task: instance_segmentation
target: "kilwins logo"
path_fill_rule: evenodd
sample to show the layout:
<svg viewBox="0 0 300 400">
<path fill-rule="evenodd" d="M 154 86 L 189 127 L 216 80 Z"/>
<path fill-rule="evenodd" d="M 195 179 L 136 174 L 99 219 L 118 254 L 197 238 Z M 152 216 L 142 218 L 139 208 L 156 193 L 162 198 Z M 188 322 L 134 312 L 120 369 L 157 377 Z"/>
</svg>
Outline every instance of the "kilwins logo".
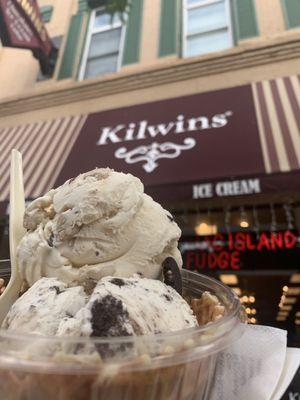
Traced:
<svg viewBox="0 0 300 400">
<path fill-rule="evenodd" d="M 119 143 L 162 137 L 173 134 L 177 136 L 183 133 L 203 131 L 218 128 L 222 128 L 228 124 L 228 118 L 233 115 L 233 111 L 227 111 L 221 114 L 217 114 L 211 117 L 202 116 L 186 119 L 184 115 L 178 115 L 175 121 L 153 125 L 149 125 L 148 121 L 144 120 L 137 123 L 131 123 L 127 125 L 121 124 L 114 127 L 103 127 L 97 145 L 102 146 L 111 143 Z M 174 143 L 170 141 L 161 143 L 154 142 L 150 145 L 142 145 L 130 150 L 125 147 L 121 147 L 116 150 L 114 156 L 119 159 L 124 159 L 126 163 L 130 164 L 142 162 L 144 170 L 149 174 L 158 167 L 158 160 L 165 158 L 172 159 L 179 157 L 183 151 L 192 149 L 196 144 L 196 139 L 189 137 L 182 140 L 182 143 Z"/>
</svg>

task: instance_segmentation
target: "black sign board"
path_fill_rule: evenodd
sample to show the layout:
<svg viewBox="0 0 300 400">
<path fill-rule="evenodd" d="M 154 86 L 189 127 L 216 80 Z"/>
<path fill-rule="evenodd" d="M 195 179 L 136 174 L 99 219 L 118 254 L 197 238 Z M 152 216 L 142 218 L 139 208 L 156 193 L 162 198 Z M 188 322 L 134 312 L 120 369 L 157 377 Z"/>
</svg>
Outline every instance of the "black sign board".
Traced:
<svg viewBox="0 0 300 400">
<path fill-rule="evenodd" d="M 186 269 L 201 272 L 219 270 L 229 270 L 233 271 L 242 270 L 250 270 L 257 269 L 261 270 L 286 269 L 293 269 L 298 268 L 300 256 L 300 236 L 298 230 L 276 232 L 262 232 L 258 234 L 251 232 L 238 232 L 226 234 L 218 234 L 210 236 L 183 237 L 180 243 L 180 248 L 183 258 L 183 264 Z"/>
</svg>

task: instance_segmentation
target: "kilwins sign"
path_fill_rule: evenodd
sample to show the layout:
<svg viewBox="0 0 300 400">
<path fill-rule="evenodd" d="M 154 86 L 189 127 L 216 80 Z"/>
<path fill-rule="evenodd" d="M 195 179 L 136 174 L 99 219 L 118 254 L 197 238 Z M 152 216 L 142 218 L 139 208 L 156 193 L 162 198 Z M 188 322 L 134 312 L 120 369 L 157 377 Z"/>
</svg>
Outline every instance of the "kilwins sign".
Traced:
<svg viewBox="0 0 300 400">
<path fill-rule="evenodd" d="M 172 99 L 91 114 L 88 117 L 59 178 L 58 183 L 85 170 L 89 170 L 97 166 L 108 166 L 120 171 L 133 173 L 141 178 L 146 185 L 157 185 L 169 183 L 206 180 L 233 176 L 237 173 L 250 176 L 264 171 L 264 166 L 251 88 L 249 85 L 234 88 Z M 200 188 L 200 194 L 204 191 Z"/>
<path fill-rule="evenodd" d="M 126 163 L 131 164 L 141 162 L 144 170 L 148 173 L 153 172 L 159 165 L 159 160 L 168 158 L 172 159 L 180 156 L 182 151 L 190 150 L 196 146 L 196 139 L 192 137 L 187 137 L 183 138 L 181 143 L 176 143 L 172 142 L 174 135 L 199 131 L 221 128 L 228 124 L 228 119 L 233 113 L 231 110 L 226 112 L 214 115 L 211 117 L 204 115 L 196 116 L 186 119 L 184 115 L 178 115 L 175 121 L 171 121 L 154 125 L 150 125 L 146 119 L 137 123 L 130 123 L 127 125 L 121 124 L 114 127 L 106 127 L 101 129 L 101 133 L 97 145 L 103 146 L 109 143 L 121 143 L 125 146 L 127 141 L 138 141 L 150 138 L 154 139 L 164 137 L 171 141 L 159 143 L 154 141 L 148 146 L 140 145 L 128 151 L 126 147 L 119 147 L 115 152 L 115 158 L 124 159 Z"/>
</svg>

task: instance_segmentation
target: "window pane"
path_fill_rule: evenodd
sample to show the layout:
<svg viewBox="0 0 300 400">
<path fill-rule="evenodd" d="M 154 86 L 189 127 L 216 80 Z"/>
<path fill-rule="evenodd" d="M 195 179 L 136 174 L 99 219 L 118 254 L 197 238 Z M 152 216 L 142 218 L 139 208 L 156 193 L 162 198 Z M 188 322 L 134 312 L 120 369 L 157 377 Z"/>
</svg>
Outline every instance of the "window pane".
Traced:
<svg viewBox="0 0 300 400">
<path fill-rule="evenodd" d="M 102 57 L 98 59 L 89 60 L 86 65 L 85 78 L 89 77 L 93 77 L 101 75 L 103 75 L 115 72 L 117 70 L 118 54 L 114 54 L 116 55 L 106 56 Z"/>
<path fill-rule="evenodd" d="M 94 28 L 101 28 L 107 26 L 111 26 L 112 22 L 113 23 L 121 22 L 119 17 L 118 14 L 114 14 L 113 19 L 112 16 L 108 13 L 107 13 L 104 11 L 97 11 L 96 14 L 94 22 Z"/>
<path fill-rule="evenodd" d="M 115 29 L 103 32 L 98 33 L 93 35 L 92 38 L 89 51 L 88 58 L 100 56 L 113 53 L 119 51 L 121 32 L 121 28 L 117 28 L 119 29 Z"/>
<path fill-rule="evenodd" d="M 200 5 L 208 1 L 206 0 L 187 0 L 187 4 L 188 6 L 191 5 L 196 5 L 194 4 Z"/>
<path fill-rule="evenodd" d="M 216 32 L 213 32 L 205 34 L 202 34 L 188 38 L 187 41 L 187 56 L 194 56 L 208 53 L 225 49 L 231 46 L 229 38 L 228 29 Z"/>
<path fill-rule="evenodd" d="M 208 31 L 228 26 L 227 16 L 226 15 L 225 2 L 220 3 L 212 4 L 208 6 L 198 8 L 188 11 L 188 23 L 187 30 L 188 34 L 191 34 Z"/>
</svg>

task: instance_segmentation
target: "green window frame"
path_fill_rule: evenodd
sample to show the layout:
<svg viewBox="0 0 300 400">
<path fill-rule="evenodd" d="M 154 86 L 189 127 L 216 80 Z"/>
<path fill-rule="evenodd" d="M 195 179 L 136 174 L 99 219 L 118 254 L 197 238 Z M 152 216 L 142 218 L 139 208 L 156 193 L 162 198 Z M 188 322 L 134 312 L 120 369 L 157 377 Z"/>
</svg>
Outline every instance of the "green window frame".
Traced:
<svg viewBox="0 0 300 400">
<path fill-rule="evenodd" d="M 286 27 L 288 29 L 300 28 L 300 0 L 281 0 Z"/>
<path fill-rule="evenodd" d="M 239 41 L 259 36 L 259 29 L 257 21 L 256 9 L 255 4 L 255 0 L 231 0 L 233 21 L 234 29 L 234 38 L 236 43 Z"/>
<path fill-rule="evenodd" d="M 161 11 L 160 26 L 159 47 L 158 56 L 163 57 L 173 55 L 184 55 L 185 33 L 186 27 L 184 23 L 184 19 L 186 14 L 186 2 L 183 0 L 161 0 Z M 258 36 L 259 32 L 256 13 L 255 0 L 230 0 L 227 6 L 230 10 L 230 15 L 228 18 L 231 24 L 231 32 L 232 46 L 234 46 L 240 41 Z M 199 0 L 199 4 L 206 5 L 214 3 L 214 0 Z M 196 0 L 190 3 L 196 7 L 198 1 Z"/>
<path fill-rule="evenodd" d="M 87 76 L 87 70 L 90 62 L 97 62 L 102 60 L 104 61 L 111 56 L 117 57 L 116 63 L 113 69 L 109 72 L 100 73 L 93 76 L 102 76 L 119 71 L 120 70 L 123 56 L 124 42 L 126 26 L 119 18 L 114 18 L 97 27 L 96 20 L 98 16 L 107 16 L 107 14 L 104 7 L 100 7 L 92 10 L 91 15 L 89 21 L 87 33 L 85 38 L 85 42 L 84 49 L 81 59 L 81 63 L 78 76 L 79 80 L 88 79 L 91 75 Z M 118 49 L 116 49 L 112 52 L 106 51 L 101 55 L 95 56 L 91 56 L 90 53 L 91 48 L 95 42 L 93 39 L 98 35 L 104 35 L 116 31 L 120 31 L 120 35 L 118 45 Z"/>
<path fill-rule="evenodd" d="M 181 25 L 180 18 L 182 13 L 181 0 L 161 0 L 161 14 L 160 21 L 159 44 L 159 57 L 163 57 L 173 55 L 178 53 L 180 49 L 179 42 L 180 44 L 180 31 Z"/>
<path fill-rule="evenodd" d="M 213 52 L 225 50 L 233 47 L 234 45 L 231 10 L 230 0 L 183 0 L 183 18 L 182 53 L 183 57 L 187 57 L 201 55 L 205 55 Z M 204 19 L 201 15 L 206 15 L 206 20 L 208 17 L 207 11 L 209 12 L 211 8 L 221 11 L 219 14 L 221 18 L 220 21 L 211 20 L 210 26 L 201 26 L 200 22 L 194 23 L 200 19 L 198 18 Z M 207 46 L 207 43 L 212 43 L 216 47 Z M 218 34 L 222 40 L 218 43 Z M 196 15 L 196 19 L 192 16 Z M 214 41 L 210 39 L 214 37 Z M 195 20 L 189 18 L 191 17 Z"/>
<path fill-rule="evenodd" d="M 86 46 L 86 42 L 88 39 L 88 31 L 92 14 L 95 7 L 90 7 L 88 0 L 78 0 L 78 10 L 77 14 L 71 17 L 69 27 L 65 41 L 64 52 L 58 75 L 58 80 L 79 77 L 80 79 L 82 61 L 80 61 L 80 65 L 77 64 L 78 59 L 82 60 Z M 131 0 L 131 4 L 127 22 L 126 23 L 124 45 L 121 61 L 122 65 L 127 65 L 139 62 L 140 56 L 141 34 L 142 29 L 143 7 L 143 0 Z M 100 3 L 94 2 L 95 6 Z"/>
<path fill-rule="evenodd" d="M 46 23 L 50 22 L 51 20 L 54 8 L 52 5 L 47 5 L 40 7 L 40 11 L 42 18 L 43 22 Z"/>
</svg>

